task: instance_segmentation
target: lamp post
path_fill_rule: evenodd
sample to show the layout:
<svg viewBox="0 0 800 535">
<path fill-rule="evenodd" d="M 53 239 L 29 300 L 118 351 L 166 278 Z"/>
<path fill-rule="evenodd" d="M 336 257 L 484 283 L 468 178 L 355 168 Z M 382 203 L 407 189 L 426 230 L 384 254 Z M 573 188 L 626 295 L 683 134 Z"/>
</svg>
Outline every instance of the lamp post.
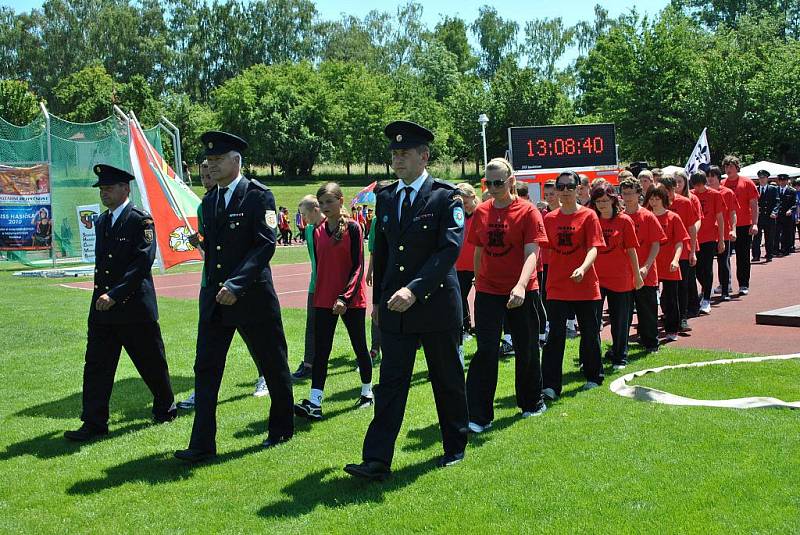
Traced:
<svg viewBox="0 0 800 535">
<path fill-rule="evenodd" d="M 483 155 L 484 159 L 484 169 L 488 162 L 487 157 L 487 150 L 486 135 L 485 130 L 489 120 L 488 116 L 484 112 L 478 116 L 478 121 L 481 126 L 482 130 Z"/>
</svg>

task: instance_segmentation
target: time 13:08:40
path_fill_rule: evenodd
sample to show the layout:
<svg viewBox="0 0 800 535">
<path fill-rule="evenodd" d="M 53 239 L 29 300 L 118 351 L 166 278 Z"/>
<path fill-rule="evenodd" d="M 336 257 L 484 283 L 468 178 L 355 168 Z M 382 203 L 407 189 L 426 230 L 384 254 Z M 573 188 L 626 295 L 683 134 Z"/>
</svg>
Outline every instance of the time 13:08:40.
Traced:
<svg viewBox="0 0 800 535">
<path fill-rule="evenodd" d="M 550 141 L 544 139 L 528 140 L 527 145 L 529 150 L 528 157 L 563 156 L 567 156 L 587 154 L 594 154 L 598 155 L 604 153 L 604 142 L 601 136 L 578 139 L 569 137 L 565 138 L 556 138 Z"/>
</svg>

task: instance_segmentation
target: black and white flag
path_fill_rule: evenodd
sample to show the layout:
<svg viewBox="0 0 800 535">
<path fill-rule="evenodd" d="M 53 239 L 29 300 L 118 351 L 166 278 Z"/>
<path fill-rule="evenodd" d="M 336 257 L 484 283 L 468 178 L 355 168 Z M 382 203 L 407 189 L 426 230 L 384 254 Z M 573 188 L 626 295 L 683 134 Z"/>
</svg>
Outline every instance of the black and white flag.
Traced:
<svg viewBox="0 0 800 535">
<path fill-rule="evenodd" d="M 691 176 L 692 173 L 700 169 L 707 170 L 707 166 L 710 165 L 711 159 L 710 150 L 707 138 L 707 129 L 704 128 L 699 138 L 685 167 L 686 172 Z"/>
</svg>

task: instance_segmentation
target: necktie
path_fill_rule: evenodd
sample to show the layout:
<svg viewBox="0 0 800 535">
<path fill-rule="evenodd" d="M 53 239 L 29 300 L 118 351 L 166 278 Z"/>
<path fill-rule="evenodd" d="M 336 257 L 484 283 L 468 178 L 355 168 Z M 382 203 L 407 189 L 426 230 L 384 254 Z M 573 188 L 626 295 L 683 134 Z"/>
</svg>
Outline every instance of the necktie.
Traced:
<svg viewBox="0 0 800 535">
<path fill-rule="evenodd" d="M 224 215 L 226 207 L 225 200 L 225 194 L 228 190 L 228 187 L 218 188 L 218 194 L 216 210 L 216 217 L 218 220 Z"/>
<path fill-rule="evenodd" d="M 404 188 L 405 194 L 401 206 L 401 216 L 400 218 L 401 226 L 407 222 L 407 218 L 410 217 L 411 209 L 411 193 L 415 190 L 409 186 Z"/>
</svg>

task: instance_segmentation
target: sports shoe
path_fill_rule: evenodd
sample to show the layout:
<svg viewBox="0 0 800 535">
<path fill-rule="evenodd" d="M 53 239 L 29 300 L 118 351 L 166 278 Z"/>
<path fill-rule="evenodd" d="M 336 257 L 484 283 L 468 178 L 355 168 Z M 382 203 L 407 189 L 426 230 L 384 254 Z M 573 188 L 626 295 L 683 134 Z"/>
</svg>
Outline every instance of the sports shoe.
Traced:
<svg viewBox="0 0 800 535">
<path fill-rule="evenodd" d="M 306 418 L 310 420 L 322 420 L 322 413 L 321 406 L 314 404 L 309 399 L 304 399 L 299 403 L 294 404 L 294 413 L 296 416 Z"/>
<path fill-rule="evenodd" d="M 722 287 L 720 286 L 716 286 L 712 291 L 713 294 L 716 295 L 721 295 L 722 293 Z"/>
<path fill-rule="evenodd" d="M 599 384 L 592 381 L 587 381 L 581 388 L 582 391 L 587 391 L 596 388 L 600 386 Z"/>
<path fill-rule="evenodd" d="M 613 363 L 612 368 L 615 372 L 616 371 L 622 370 L 626 368 L 627 364 L 628 363 L 623 362 Z"/>
<path fill-rule="evenodd" d="M 188 410 L 195 408 L 195 392 L 192 392 L 186 400 L 177 403 L 177 407 L 181 409 Z"/>
<path fill-rule="evenodd" d="M 722 294 L 722 299 L 724 302 L 728 302 L 731 301 L 731 296 L 728 294 L 724 294 L 723 296 Z"/>
<path fill-rule="evenodd" d="M 667 333 L 665 337 L 665 340 L 669 342 L 673 342 L 678 340 L 678 336 L 677 333 Z"/>
<path fill-rule="evenodd" d="M 374 396 L 369 396 L 361 395 L 359 400 L 356 405 L 356 408 L 362 409 L 370 406 L 374 405 Z"/>
<path fill-rule="evenodd" d="M 473 336 L 467 332 L 465 332 L 462 337 L 462 343 L 466 343 L 472 340 L 473 338 Z"/>
<path fill-rule="evenodd" d="M 566 337 L 569 339 L 573 339 L 577 337 L 578 335 L 577 329 L 570 328 L 566 328 Z"/>
<path fill-rule="evenodd" d="M 500 355 L 503 356 L 507 356 L 512 355 L 514 354 L 514 350 L 513 345 L 503 340 L 502 342 L 501 340 Z"/>
<path fill-rule="evenodd" d="M 464 349 L 463 344 L 458 346 L 457 350 L 460 362 L 462 366 L 463 369 L 465 365 Z"/>
<path fill-rule="evenodd" d="M 740 295 L 748 295 L 749 293 L 749 287 L 745 286 L 741 286 L 743 287 L 740 287 L 739 292 Z"/>
<path fill-rule="evenodd" d="M 265 378 L 261 375 L 256 382 L 255 389 L 253 395 L 255 397 L 263 397 L 269 395 L 269 391 L 266 384 Z"/>
<path fill-rule="evenodd" d="M 543 414 L 547 409 L 546 405 L 542 400 L 535 410 L 531 411 L 526 411 L 522 412 L 521 417 L 524 418 L 528 418 L 534 416 L 539 416 Z"/>
<path fill-rule="evenodd" d="M 468 424 L 468 428 L 470 432 L 478 434 L 483 432 L 491 428 L 492 424 L 491 422 L 483 426 L 474 422 L 470 421 Z"/>
<path fill-rule="evenodd" d="M 452 454 L 446 454 L 441 457 L 437 462 L 437 467 L 442 468 L 452 466 L 464 460 L 464 451 Z"/>
<path fill-rule="evenodd" d="M 711 306 L 710 301 L 704 299 L 704 300 L 701 301 L 700 308 L 700 312 L 704 314 L 710 314 L 711 310 Z"/>
<path fill-rule="evenodd" d="M 547 400 L 553 401 L 557 399 L 558 396 L 552 388 L 543 388 L 542 393 L 543 397 Z"/>
<path fill-rule="evenodd" d="M 306 366 L 304 362 L 301 362 L 298 367 L 296 371 L 292 375 L 292 379 L 299 380 L 304 379 L 310 377 L 312 373 L 312 367 Z"/>
<path fill-rule="evenodd" d="M 682 319 L 680 325 L 680 332 L 690 332 L 692 329 L 688 322 L 688 320 L 684 319 Z"/>
</svg>

